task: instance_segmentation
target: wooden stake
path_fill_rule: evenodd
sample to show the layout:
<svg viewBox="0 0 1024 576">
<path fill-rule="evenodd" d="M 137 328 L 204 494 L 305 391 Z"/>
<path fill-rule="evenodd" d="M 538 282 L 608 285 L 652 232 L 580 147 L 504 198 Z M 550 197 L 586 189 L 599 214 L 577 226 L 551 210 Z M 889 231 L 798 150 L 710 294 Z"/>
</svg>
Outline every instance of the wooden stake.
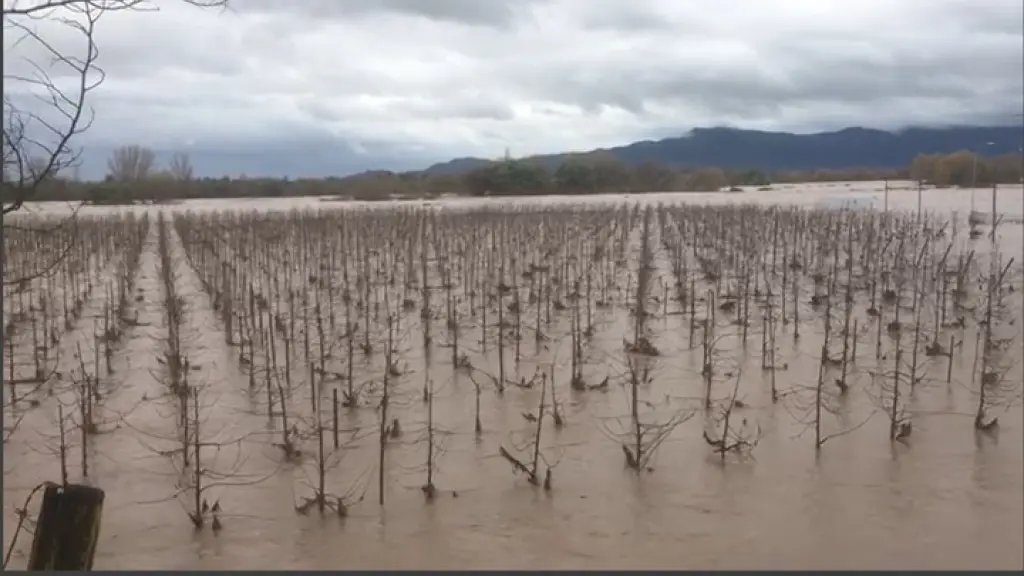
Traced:
<svg viewBox="0 0 1024 576">
<path fill-rule="evenodd" d="M 27 570 L 91 571 L 99 534 L 105 492 L 97 488 L 73 484 L 66 485 L 48 484 L 45 489 Z"/>
</svg>

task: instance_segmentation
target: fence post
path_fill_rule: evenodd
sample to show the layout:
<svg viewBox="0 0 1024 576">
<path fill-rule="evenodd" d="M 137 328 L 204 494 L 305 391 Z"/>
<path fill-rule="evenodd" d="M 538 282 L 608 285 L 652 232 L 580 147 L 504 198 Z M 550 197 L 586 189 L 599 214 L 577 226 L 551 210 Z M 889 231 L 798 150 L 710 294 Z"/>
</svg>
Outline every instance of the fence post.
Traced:
<svg viewBox="0 0 1024 576">
<path fill-rule="evenodd" d="M 105 494 L 98 488 L 73 484 L 66 485 L 48 484 L 44 490 L 42 503 L 29 559 L 27 570 L 84 571 L 91 570 L 99 534 L 103 503 Z"/>
</svg>

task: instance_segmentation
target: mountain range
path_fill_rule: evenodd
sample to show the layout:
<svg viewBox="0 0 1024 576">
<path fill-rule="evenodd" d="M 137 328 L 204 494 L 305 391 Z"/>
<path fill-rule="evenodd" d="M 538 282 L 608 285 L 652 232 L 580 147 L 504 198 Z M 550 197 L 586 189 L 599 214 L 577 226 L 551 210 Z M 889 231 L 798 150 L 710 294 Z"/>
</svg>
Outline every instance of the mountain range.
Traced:
<svg viewBox="0 0 1024 576">
<path fill-rule="evenodd" d="M 822 170 L 868 168 L 906 168 L 918 154 L 948 154 L 962 150 L 972 151 L 987 157 L 1020 152 L 1024 146 L 1024 129 L 1019 126 L 968 126 L 941 128 L 909 128 L 893 132 L 857 127 L 846 128 L 838 131 L 803 134 L 724 128 L 695 128 L 684 136 L 636 142 L 621 146 L 584 152 L 541 155 L 528 158 L 553 169 L 571 157 L 601 153 L 610 155 L 630 165 L 637 165 L 649 161 L 675 168 L 691 168 L 715 166 L 725 169 L 754 169 L 769 172 L 796 170 Z M 455 159 L 430 166 L 423 172 L 432 175 L 459 175 L 497 161 L 472 157 Z"/>
</svg>

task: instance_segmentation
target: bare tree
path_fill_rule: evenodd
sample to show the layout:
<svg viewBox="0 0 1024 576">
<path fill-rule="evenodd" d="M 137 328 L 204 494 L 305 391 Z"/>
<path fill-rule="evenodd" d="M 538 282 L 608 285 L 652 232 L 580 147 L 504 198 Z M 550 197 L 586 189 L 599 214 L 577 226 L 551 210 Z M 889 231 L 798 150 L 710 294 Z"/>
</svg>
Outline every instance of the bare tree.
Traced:
<svg viewBox="0 0 1024 576">
<path fill-rule="evenodd" d="M 26 200 L 31 198 L 42 184 L 64 169 L 77 164 L 79 153 L 71 147 L 71 139 L 88 129 L 92 121 L 92 111 L 85 107 L 86 96 L 103 81 L 103 73 L 94 65 L 99 54 L 94 39 L 95 24 L 104 11 L 94 1 L 34 3 L 21 8 L 17 2 L 5 3 L 3 10 L 3 26 L 6 39 L 14 37 L 12 42 L 5 42 L 5 53 L 24 48 L 46 54 L 49 65 L 29 60 L 24 72 L 15 71 L 4 74 L 2 150 L 3 180 L 7 204 L 1 209 L 4 215 L 18 210 Z M 37 20 L 44 20 L 74 30 L 83 44 L 83 54 L 76 56 L 63 54 L 38 32 Z M 57 85 L 56 76 L 73 76 L 76 80 L 74 90 Z"/>
<path fill-rule="evenodd" d="M 760 424 L 736 413 L 737 410 L 746 406 L 738 398 L 739 387 L 742 376 L 742 370 L 737 368 L 734 378 L 733 388 L 730 396 L 715 404 L 716 410 L 708 412 L 703 434 L 705 441 L 724 462 L 728 453 L 749 454 L 757 445 L 761 436 Z"/>
<path fill-rule="evenodd" d="M 17 211 L 38 192 L 39 188 L 62 172 L 76 169 L 81 152 L 73 147 L 76 137 L 88 130 L 94 117 L 92 109 L 87 106 L 88 95 L 104 81 L 104 72 L 96 64 L 100 53 L 94 35 L 98 19 L 109 11 L 159 9 L 155 3 L 143 0 L 5 0 L 2 7 L 5 61 L 20 62 L 19 66 L 5 66 L 2 108 L 2 137 L 0 141 L 0 215 L 6 215 Z M 64 53 L 49 36 L 61 28 L 73 31 L 80 45 L 79 54 Z M 228 0 L 181 0 L 196 7 L 226 7 Z M 58 264 L 69 251 L 64 251 L 42 269 L 47 270 Z M 7 278 L 5 258 L 0 254 L 0 276 Z M 6 223 L 0 225 L 0 244 L 4 244 Z M 30 55 L 18 60 L 19 49 Z M 0 349 L 4 348 L 4 335 L 0 334 Z M 65 220 L 74 221 L 77 211 Z"/>
<path fill-rule="evenodd" d="M 108 161 L 108 174 L 114 181 L 136 181 L 145 179 L 153 173 L 156 161 L 154 152 L 147 148 L 137 145 L 122 146 L 115 150 Z"/>
<path fill-rule="evenodd" d="M 1014 328 L 1012 314 L 1000 296 L 1006 288 L 1012 286 L 1006 279 L 1014 261 L 1012 257 L 1006 265 L 1001 265 L 1000 255 L 997 250 L 991 257 L 989 274 L 985 281 L 984 305 L 978 307 L 978 331 L 975 349 L 975 365 L 972 369 L 969 386 L 977 395 L 977 410 L 975 416 L 975 430 L 991 432 L 997 430 L 999 419 L 989 414 L 997 407 L 1008 408 L 1020 398 L 1020 380 L 1009 376 L 1016 361 L 1010 350 L 1019 350 L 1019 329 Z"/>
<path fill-rule="evenodd" d="M 627 370 L 625 386 L 628 394 L 629 415 L 613 417 L 603 424 L 602 431 L 620 445 L 625 458 L 626 466 L 638 474 L 652 471 L 651 462 L 662 443 L 667 440 L 676 428 L 688 420 L 696 413 L 687 407 L 681 409 L 657 405 L 641 396 L 644 389 L 648 389 L 653 381 L 653 359 L 641 355 L 626 357 Z"/>
<path fill-rule="evenodd" d="M 178 152 L 174 154 L 171 160 L 168 170 L 170 174 L 175 180 L 182 181 L 190 181 L 193 177 L 193 170 L 188 154 Z"/>
<path fill-rule="evenodd" d="M 99 18 L 105 13 L 124 10 L 160 10 L 154 1 L 146 0 L 39 0 L 31 1 L 5 0 L 2 12 L 6 56 L 16 56 L 19 52 L 37 55 L 20 60 L 23 64 L 4 74 L 2 149 L 2 173 L 5 203 L 2 208 L 3 215 L 16 211 L 37 192 L 39 186 L 62 171 L 77 166 L 80 152 L 73 147 L 75 138 L 90 128 L 94 114 L 87 104 L 88 95 L 104 81 L 104 73 L 97 65 L 99 51 L 94 32 Z M 62 52 L 49 36 L 60 27 L 72 30 L 81 42 L 80 52 L 75 54 Z M 180 0 L 199 8 L 225 7 L 229 0 Z"/>
<path fill-rule="evenodd" d="M 530 454 L 529 459 L 517 457 L 504 446 L 499 446 L 499 452 L 502 457 L 511 464 L 515 473 L 524 473 L 531 484 L 535 486 L 541 486 L 540 465 L 543 463 L 547 465 L 543 482 L 544 490 L 550 490 L 553 465 L 548 463 L 541 450 L 544 417 L 551 411 L 545 408 L 545 404 L 548 391 L 546 374 L 543 374 L 540 400 L 536 414 L 523 413 L 524 418 L 535 426 L 534 432 L 525 451 Z"/>
</svg>

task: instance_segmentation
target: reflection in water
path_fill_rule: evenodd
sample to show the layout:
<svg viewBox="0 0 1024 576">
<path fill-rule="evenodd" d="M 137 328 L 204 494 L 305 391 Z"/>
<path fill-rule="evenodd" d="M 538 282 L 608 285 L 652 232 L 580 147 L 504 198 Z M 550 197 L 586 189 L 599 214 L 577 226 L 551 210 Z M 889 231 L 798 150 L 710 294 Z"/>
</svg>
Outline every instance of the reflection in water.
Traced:
<svg viewBox="0 0 1024 576">
<path fill-rule="evenodd" d="M 599 422 L 627 406 L 620 390 L 573 399 L 564 391 L 567 425 L 544 451 L 554 466 L 554 488 L 549 494 L 515 478 L 496 449 L 509 441 L 505 432 L 525 427 L 521 413 L 536 410 L 540 391 L 511 388 L 501 402 L 489 391 L 482 399 L 484 434 L 478 441 L 472 433 L 473 383 L 464 377 L 437 377 L 436 417 L 447 430 L 437 472 L 438 498 L 428 505 L 423 502 L 424 447 L 415 441 L 415 400 L 395 408 L 409 436 L 388 453 L 387 507 L 377 507 L 374 444 L 351 450 L 332 473 L 332 491 L 367 496 L 344 517 L 295 514 L 294 504 L 309 494 L 302 466 L 280 463 L 280 454 L 266 440 L 264 416 L 250 410 L 246 383 L 193 273 L 183 269 L 181 281 L 196 317 L 190 344 L 201 375 L 212 390 L 209 428 L 226 437 L 250 434 L 260 440 L 246 443 L 243 453 L 211 456 L 218 467 L 244 461 L 247 476 L 269 480 L 231 484 L 215 491 L 225 512 L 223 532 L 193 533 L 175 493 L 174 471 L 146 448 L 146 435 L 168 434 L 166 419 L 152 406 L 133 413 L 130 422 L 145 431 L 122 430 L 96 437 L 94 481 L 108 492 L 96 567 L 116 569 L 465 568 L 783 568 L 940 569 L 1021 568 L 1024 563 L 1024 489 L 1020 407 L 1000 415 L 1002 429 L 998 438 L 974 434 L 970 418 L 950 413 L 970 413 L 971 392 L 945 383 L 945 363 L 928 369 L 943 384 L 916 391 L 914 401 L 923 411 L 907 444 L 888 442 L 888 420 L 878 416 L 850 434 L 831 439 L 816 457 L 807 428 L 764 398 L 767 380 L 755 364 L 748 371 L 744 394 L 765 435 L 749 459 L 724 463 L 708 455 L 697 417 L 679 427 L 650 464 L 655 471 L 638 478 L 623 467 L 621 449 L 603 434 Z M 140 282 L 140 326 L 132 334 L 117 370 L 125 383 L 110 400 L 111 410 L 124 409 L 158 390 L 150 361 L 163 326 L 154 229 L 144 252 Z M 37 481 L 56 476 L 56 459 L 30 441 L 5 444 L 4 534 L 13 530 L 14 510 Z M 790 187 L 774 192 L 643 196 L 643 201 L 815 203 L 834 194 L 881 198 L 879 185 L 859 183 L 845 187 Z M 671 316 L 664 320 L 659 345 L 671 370 L 696 370 L 701 353 L 688 351 L 685 320 Z M 254 209 L 324 207 L 314 199 L 190 202 L 164 210 L 214 210 L 241 205 Z M 414 399 L 424 380 L 418 331 L 411 328 L 404 359 L 412 371 L 403 385 Z M 927 190 L 926 210 L 965 212 L 964 190 Z M 801 359 L 794 350 L 785 378 L 814 381 L 814 355 Z M 1008 214 L 1023 214 L 1024 196 L 1019 188 L 1003 190 L 998 200 Z M 863 421 L 858 399 L 841 408 L 839 425 L 847 429 Z M 1008 252 L 1021 249 L 1021 226 L 1009 224 L 999 232 Z M 888 201 L 891 209 L 915 209 L 916 192 L 893 191 Z M 970 370 L 969 354 L 954 361 L 955 381 Z M 344 414 L 350 426 L 373 421 L 373 414 Z M 25 428 L 27 437 L 39 433 L 46 423 L 37 419 Z M 529 378 L 535 367 L 525 361 L 519 373 Z M 977 191 L 977 204 L 987 207 L 986 191 Z M 446 349 L 435 349 L 433 360 L 446 359 Z M 471 206 L 480 200 L 454 200 L 453 205 Z M 603 321 L 625 323 L 626 317 L 608 317 Z M 24 564 L 24 549 L 12 563 Z"/>
</svg>

